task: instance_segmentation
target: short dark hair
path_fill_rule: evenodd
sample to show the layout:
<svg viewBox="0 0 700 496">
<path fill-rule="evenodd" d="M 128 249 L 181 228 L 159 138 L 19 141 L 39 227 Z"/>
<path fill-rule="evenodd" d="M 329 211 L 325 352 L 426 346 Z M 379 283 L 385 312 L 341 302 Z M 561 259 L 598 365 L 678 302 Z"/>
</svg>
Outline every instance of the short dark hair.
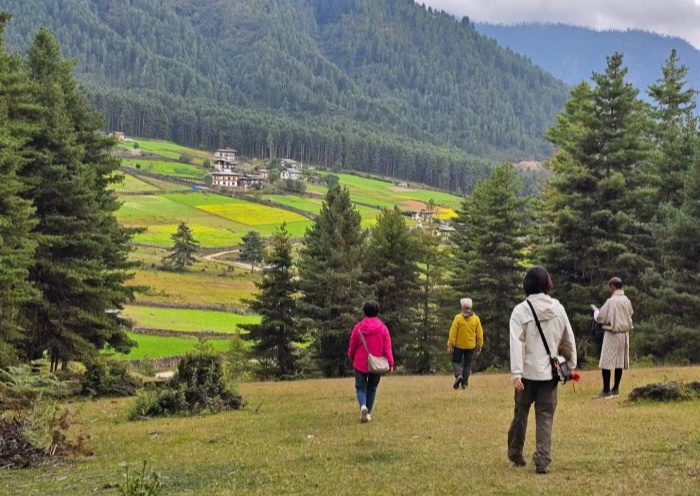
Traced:
<svg viewBox="0 0 700 496">
<path fill-rule="evenodd" d="M 364 303 L 363 308 L 363 312 L 366 317 L 376 317 L 379 313 L 380 309 L 379 304 L 375 301 L 369 300 Z"/>
<path fill-rule="evenodd" d="M 617 277 L 612 277 L 608 283 L 609 286 L 613 286 L 617 289 L 622 289 L 623 286 L 621 278 Z"/>
<path fill-rule="evenodd" d="M 544 267 L 538 266 L 534 266 L 528 270 L 524 278 L 523 285 L 526 295 L 529 295 L 541 293 L 548 294 L 551 289 L 552 289 L 553 285 L 550 274 L 548 272 Z"/>
</svg>

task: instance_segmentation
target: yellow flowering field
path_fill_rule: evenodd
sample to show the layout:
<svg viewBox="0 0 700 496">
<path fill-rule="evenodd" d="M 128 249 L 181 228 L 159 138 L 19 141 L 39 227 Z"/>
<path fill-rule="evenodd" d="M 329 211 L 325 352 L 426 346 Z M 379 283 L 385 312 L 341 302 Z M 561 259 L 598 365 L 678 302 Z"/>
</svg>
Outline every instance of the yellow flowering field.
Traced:
<svg viewBox="0 0 700 496">
<path fill-rule="evenodd" d="M 446 208 L 439 208 L 436 213 L 435 218 L 439 219 L 440 220 L 447 220 L 452 219 L 457 217 L 457 213 L 452 209 Z"/>
<path fill-rule="evenodd" d="M 303 222 L 308 221 L 308 219 L 296 213 L 284 210 L 251 203 L 241 203 L 232 204 L 217 204 L 197 205 L 196 208 L 238 223 L 250 226 L 256 226 L 287 223 Z"/>
</svg>

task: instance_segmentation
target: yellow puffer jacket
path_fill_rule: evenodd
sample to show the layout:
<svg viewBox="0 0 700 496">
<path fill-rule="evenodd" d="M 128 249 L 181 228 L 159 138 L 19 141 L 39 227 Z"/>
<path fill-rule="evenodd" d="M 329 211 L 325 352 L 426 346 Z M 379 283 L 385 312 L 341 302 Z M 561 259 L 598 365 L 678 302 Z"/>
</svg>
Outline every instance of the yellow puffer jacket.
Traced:
<svg viewBox="0 0 700 496">
<path fill-rule="evenodd" d="M 472 349 L 476 347 L 483 347 L 483 329 L 479 318 L 475 313 L 466 318 L 460 313 L 455 316 L 449 334 L 448 347 L 454 347 L 462 349 Z"/>
</svg>

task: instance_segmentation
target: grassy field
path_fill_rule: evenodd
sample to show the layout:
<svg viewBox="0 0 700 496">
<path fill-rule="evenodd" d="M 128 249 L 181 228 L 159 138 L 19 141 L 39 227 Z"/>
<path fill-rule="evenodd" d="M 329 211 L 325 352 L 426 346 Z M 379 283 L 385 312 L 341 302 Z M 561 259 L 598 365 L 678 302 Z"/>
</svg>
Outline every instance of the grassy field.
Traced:
<svg viewBox="0 0 700 496">
<path fill-rule="evenodd" d="M 170 161 L 147 160 L 141 159 L 130 159 L 123 160 L 123 164 L 128 167 L 134 167 L 136 172 L 141 171 L 169 176 L 180 177 L 195 180 L 201 180 L 206 173 L 205 170 L 194 165 Z"/>
<path fill-rule="evenodd" d="M 461 197 L 447 193 L 417 188 L 398 188 L 394 183 L 371 179 L 349 174 L 337 174 L 341 185 L 347 186 L 353 201 L 376 206 L 380 208 L 391 208 L 395 205 L 404 210 L 419 210 L 432 198 L 437 206 L 453 210 L 459 208 L 461 201 Z M 307 186 L 308 191 L 324 194 L 328 190 L 321 186 Z"/>
<path fill-rule="evenodd" d="M 289 211 L 214 194 L 190 193 L 192 194 L 172 193 L 171 194 L 130 196 L 125 194 L 122 198 L 123 204 L 117 215 L 119 222 L 128 226 L 147 227 L 147 232 L 137 235 L 133 241 L 167 247 L 172 245 L 171 235 L 176 231 L 179 222 L 185 221 L 192 230 L 195 239 L 199 241 L 202 247 L 224 247 L 239 244 L 246 233 L 252 230 L 259 232 L 263 237 L 270 237 L 282 222 L 286 220 L 288 229 L 293 237 L 301 237 L 312 223 L 309 219 Z"/>
<path fill-rule="evenodd" d="M 261 319 L 257 315 L 242 315 L 224 312 L 184 309 L 176 309 L 140 306 L 127 306 L 122 314 L 135 322 L 136 326 L 142 327 L 191 332 L 213 331 L 220 333 L 227 333 L 246 332 L 238 325 L 258 323 Z"/>
<path fill-rule="evenodd" d="M 129 337 L 138 343 L 137 347 L 132 348 L 129 354 L 114 354 L 115 358 L 122 360 L 170 357 L 183 355 L 194 348 L 197 344 L 198 340 L 194 338 L 149 335 L 132 333 L 128 333 Z M 229 339 L 211 339 L 207 341 L 217 350 L 222 352 L 229 349 Z"/>
<path fill-rule="evenodd" d="M 251 273 L 247 270 L 236 267 L 233 271 L 227 266 L 213 262 L 199 261 L 182 273 L 168 272 L 155 269 L 161 262 L 166 250 L 140 247 L 132 254 L 132 258 L 143 262 L 142 267 L 135 272 L 135 278 L 129 282 L 134 285 L 147 286 L 151 289 L 146 293 L 137 294 L 137 300 L 141 301 L 188 305 L 220 305 L 228 307 L 244 307 L 243 299 L 250 299 L 256 290 L 255 281 L 259 280 L 259 273 Z"/>
<path fill-rule="evenodd" d="M 0 483 L 2 495 L 38 495 L 117 494 L 114 484 L 123 481 L 123 461 L 135 465 L 148 459 L 150 468 L 161 473 L 166 495 L 257 495 L 280 494 L 317 495 L 427 495 L 460 494 L 558 496 L 571 493 L 579 495 L 698 495 L 700 471 L 700 419 L 697 402 L 666 404 L 629 404 L 621 399 L 595 401 L 590 398 L 601 388 L 598 371 L 584 372 L 576 393 L 570 385 L 560 388 L 553 437 L 553 459 L 550 475 L 536 475 L 529 457 L 534 449 L 534 412 L 531 416 L 526 448 L 527 468 L 516 468 L 506 460 L 506 433 L 512 416 L 513 396 L 508 374 L 474 375 L 466 392 L 452 390 L 451 377 L 385 377 L 380 384 L 372 423 L 360 425 L 352 379 L 242 384 L 239 388 L 249 404 L 241 411 L 202 417 L 125 422 L 125 412 L 132 399 L 88 401 L 68 405 L 79 420 L 76 433 L 89 434 L 88 447 L 94 451 L 94 456 L 59 465 L 23 471 L 4 471 Z M 700 368 L 632 369 L 623 377 L 622 390 L 624 395 L 636 386 L 668 379 L 698 380 Z"/>
<path fill-rule="evenodd" d="M 139 146 L 138 149 L 146 153 L 156 154 L 166 158 L 177 160 L 181 155 L 186 154 L 196 160 L 193 161 L 200 165 L 204 159 L 213 160 L 213 155 L 206 151 L 191 149 L 169 142 L 157 140 L 151 140 L 142 138 L 138 138 L 133 142 L 122 142 L 119 146 L 132 151 L 136 142 Z"/>
<path fill-rule="evenodd" d="M 129 174 L 123 174 L 123 179 L 121 183 L 114 185 L 114 192 L 130 194 L 128 193 L 151 192 L 157 192 L 161 190 L 154 185 L 144 181 Z"/>
</svg>

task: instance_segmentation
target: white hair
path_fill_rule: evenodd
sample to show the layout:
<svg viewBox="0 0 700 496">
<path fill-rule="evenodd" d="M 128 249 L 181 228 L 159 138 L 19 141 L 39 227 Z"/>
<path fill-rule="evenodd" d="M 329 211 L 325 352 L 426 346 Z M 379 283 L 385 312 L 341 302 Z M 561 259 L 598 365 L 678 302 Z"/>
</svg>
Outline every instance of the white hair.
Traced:
<svg viewBox="0 0 700 496">
<path fill-rule="evenodd" d="M 461 298 L 460 301 L 461 306 L 464 307 L 471 309 L 473 303 L 471 298 Z"/>
</svg>

